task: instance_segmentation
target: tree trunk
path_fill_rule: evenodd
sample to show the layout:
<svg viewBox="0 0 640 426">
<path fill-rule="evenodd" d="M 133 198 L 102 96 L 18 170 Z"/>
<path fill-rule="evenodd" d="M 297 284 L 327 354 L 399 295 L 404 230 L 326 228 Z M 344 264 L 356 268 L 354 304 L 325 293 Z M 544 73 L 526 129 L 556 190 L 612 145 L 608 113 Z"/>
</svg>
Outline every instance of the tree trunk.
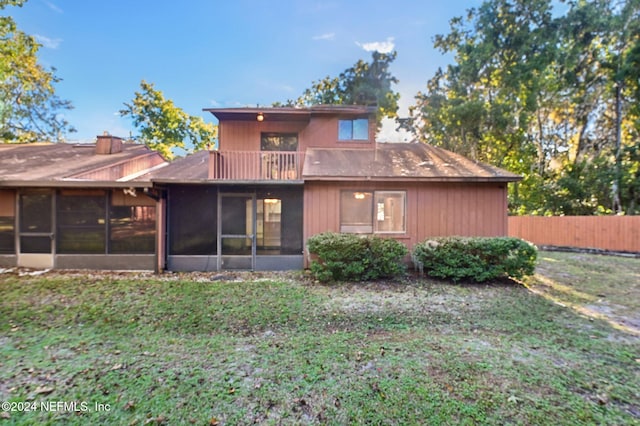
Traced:
<svg viewBox="0 0 640 426">
<path fill-rule="evenodd" d="M 544 136 L 543 125 L 541 115 L 541 109 L 539 108 L 537 112 L 538 131 L 539 137 L 537 143 L 536 143 L 538 159 L 537 158 L 538 166 L 537 164 L 538 169 L 538 173 L 540 176 L 544 176 L 546 160 L 545 156 L 544 143 Z"/>
<path fill-rule="evenodd" d="M 622 111 L 622 103 L 621 94 L 622 90 L 620 81 L 616 85 L 615 93 L 616 97 L 616 118 L 615 123 L 616 129 L 615 152 L 615 175 L 614 182 L 612 186 L 613 208 L 616 214 L 620 214 L 622 210 L 620 195 L 621 177 L 621 133 Z"/>
</svg>

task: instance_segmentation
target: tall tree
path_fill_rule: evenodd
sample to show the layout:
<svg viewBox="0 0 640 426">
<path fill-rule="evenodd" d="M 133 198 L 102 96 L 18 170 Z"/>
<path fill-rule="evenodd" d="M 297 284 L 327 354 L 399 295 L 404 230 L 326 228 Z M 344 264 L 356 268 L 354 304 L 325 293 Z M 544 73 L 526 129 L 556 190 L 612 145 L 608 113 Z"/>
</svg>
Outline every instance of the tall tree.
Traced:
<svg viewBox="0 0 640 426">
<path fill-rule="evenodd" d="M 581 0 L 569 1 L 565 14 L 557 14 L 551 0 L 487 0 L 477 9 L 470 9 L 466 18 L 452 18 L 449 34 L 435 37 L 435 45 L 444 52 L 454 54 L 455 62 L 437 73 L 429 82 L 426 91 L 417 95 L 411 122 L 416 132 L 425 142 L 440 145 L 474 158 L 507 168 L 524 176 L 523 182 L 510 189 L 511 211 L 526 213 L 596 214 L 614 210 L 635 213 L 639 204 L 627 177 L 635 174 L 630 160 L 637 154 L 630 148 L 638 138 L 638 73 L 640 21 L 639 10 L 640 0 Z"/>
<path fill-rule="evenodd" d="M 412 109 L 412 123 L 416 132 L 423 141 L 436 144 L 479 160 L 500 166 L 525 175 L 518 192 L 512 191 L 512 203 L 520 203 L 523 195 L 532 195 L 528 188 L 540 188 L 547 160 L 548 139 L 540 136 L 544 131 L 541 121 L 548 113 L 546 104 L 554 101 L 554 96 L 543 95 L 552 82 L 547 66 L 555 57 L 555 46 L 550 29 L 553 25 L 550 0 L 496 0 L 483 3 L 479 9 L 469 9 L 467 16 L 451 19 L 450 34 L 435 36 L 435 46 L 445 53 L 453 53 L 456 61 L 444 70 L 439 70 L 427 85 L 427 91 L 416 95 L 417 102 Z M 539 194 L 535 194 L 536 202 L 541 198 Z"/>
<path fill-rule="evenodd" d="M 379 126 L 382 118 L 397 118 L 399 94 L 393 90 L 392 85 L 399 82 L 389 71 L 389 66 L 395 59 L 397 55 L 396 51 L 389 53 L 381 53 L 376 51 L 372 53 L 371 63 L 360 60 L 353 66 L 347 69 L 338 76 L 333 78 L 328 76 L 321 80 L 312 82 L 311 87 L 306 89 L 296 101 L 290 100 L 285 105 L 294 106 L 308 106 L 322 104 L 364 105 L 377 107 L 377 120 Z"/>
<path fill-rule="evenodd" d="M 135 96 L 131 103 L 124 103 L 126 108 L 120 111 L 121 116 L 131 118 L 135 126 L 140 132 L 138 139 L 154 150 L 162 154 L 165 158 L 170 159 L 174 157 L 174 150 L 181 149 L 189 152 L 195 150 L 205 149 L 215 145 L 217 137 L 217 126 L 206 122 L 200 117 L 189 115 L 181 109 L 175 106 L 172 100 L 165 98 L 161 91 L 155 89 L 153 84 L 142 80 L 141 85 L 141 92 L 135 92 Z M 185 140 L 189 145 L 185 145 Z"/>
<path fill-rule="evenodd" d="M 44 140 L 60 141 L 64 139 L 66 133 L 75 131 L 64 117 L 63 112 L 72 108 L 71 103 L 58 97 L 53 86 L 61 80 L 55 74 L 55 67 L 48 70 L 38 63 L 37 55 L 40 46 L 33 37 L 19 30 L 11 16 L 0 16 L 0 141 L 29 142 Z M 9 6 L 22 6 L 27 0 L 0 0 L 0 11 Z"/>
</svg>

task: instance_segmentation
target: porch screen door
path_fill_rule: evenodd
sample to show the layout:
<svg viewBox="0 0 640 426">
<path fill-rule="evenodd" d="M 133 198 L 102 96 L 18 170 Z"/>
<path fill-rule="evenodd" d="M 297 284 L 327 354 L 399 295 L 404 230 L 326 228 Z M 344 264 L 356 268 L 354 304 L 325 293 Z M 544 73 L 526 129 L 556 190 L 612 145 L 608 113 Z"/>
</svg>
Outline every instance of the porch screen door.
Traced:
<svg viewBox="0 0 640 426">
<path fill-rule="evenodd" d="M 255 267 L 256 245 L 255 225 L 256 219 L 256 198 L 254 194 L 219 194 L 218 249 L 218 269 L 234 269 L 253 270 Z"/>
<path fill-rule="evenodd" d="M 20 194 L 19 199 L 19 248 L 18 265 L 22 267 L 45 268 L 52 268 L 54 263 L 53 254 L 54 233 L 53 232 L 53 197 L 51 192 L 28 192 Z"/>
</svg>

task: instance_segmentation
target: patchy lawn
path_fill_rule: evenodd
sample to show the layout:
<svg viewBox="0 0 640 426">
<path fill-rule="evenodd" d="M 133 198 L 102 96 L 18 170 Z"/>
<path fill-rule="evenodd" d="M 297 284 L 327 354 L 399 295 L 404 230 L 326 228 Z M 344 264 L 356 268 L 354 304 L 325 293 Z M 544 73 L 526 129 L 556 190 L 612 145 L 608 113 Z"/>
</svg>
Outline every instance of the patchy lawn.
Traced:
<svg viewBox="0 0 640 426">
<path fill-rule="evenodd" d="M 173 424 L 220 425 L 275 424 L 631 424 L 640 422 L 640 340 L 602 321 L 586 318 L 514 284 L 464 286 L 417 279 L 400 282 L 333 286 L 313 284 L 298 274 L 234 274 L 227 280 L 210 281 L 211 274 L 172 275 L 51 273 L 40 276 L 20 276 L 0 274 L 0 397 L 13 411 L 0 412 L 0 424 L 116 424 L 120 425 Z"/>
<path fill-rule="evenodd" d="M 640 259 L 636 258 L 560 252 L 540 252 L 536 275 L 526 281 L 532 290 L 550 299 L 570 307 L 585 315 L 606 320 L 614 326 L 640 337 Z"/>
</svg>

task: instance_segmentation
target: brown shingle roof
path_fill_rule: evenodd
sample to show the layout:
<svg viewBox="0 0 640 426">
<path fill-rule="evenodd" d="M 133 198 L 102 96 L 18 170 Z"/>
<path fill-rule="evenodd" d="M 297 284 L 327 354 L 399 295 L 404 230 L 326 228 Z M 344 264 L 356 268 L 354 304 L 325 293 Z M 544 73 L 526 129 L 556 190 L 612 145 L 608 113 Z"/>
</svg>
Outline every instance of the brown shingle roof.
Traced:
<svg viewBox="0 0 640 426">
<path fill-rule="evenodd" d="M 444 149 L 421 143 L 379 143 L 375 150 L 347 149 L 326 149 L 314 148 L 307 150 L 303 172 L 303 180 L 417 180 L 440 181 L 498 181 L 507 182 L 521 180 L 520 176 L 502 169 L 472 160 Z"/>
<path fill-rule="evenodd" d="M 105 155 L 96 155 L 96 144 L 39 143 L 37 144 L 0 144 L 0 186 L 77 186 L 81 184 L 86 186 L 111 185 L 118 180 L 150 185 L 150 180 L 135 178 L 139 173 L 165 164 L 164 158 L 140 144 L 123 144 L 122 152 Z"/>
<path fill-rule="evenodd" d="M 379 143 L 376 150 L 350 149 L 332 149 L 309 148 L 306 152 L 302 178 L 306 181 L 319 180 L 391 180 L 436 181 L 491 181 L 508 182 L 521 180 L 520 176 L 502 169 L 482 163 L 473 161 L 465 157 L 440 148 L 420 143 Z M 208 179 L 208 165 L 209 151 L 201 151 L 174 161 L 168 166 L 144 176 L 156 182 L 173 183 L 222 183 Z"/>
<path fill-rule="evenodd" d="M 203 182 L 208 180 L 208 171 L 209 151 L 203 150 L 186 156 L 186 157 L 177 159 L 167 166 L 159 170 L 152 172 L 144 177 L 157 182 Z"/>
</svg>

